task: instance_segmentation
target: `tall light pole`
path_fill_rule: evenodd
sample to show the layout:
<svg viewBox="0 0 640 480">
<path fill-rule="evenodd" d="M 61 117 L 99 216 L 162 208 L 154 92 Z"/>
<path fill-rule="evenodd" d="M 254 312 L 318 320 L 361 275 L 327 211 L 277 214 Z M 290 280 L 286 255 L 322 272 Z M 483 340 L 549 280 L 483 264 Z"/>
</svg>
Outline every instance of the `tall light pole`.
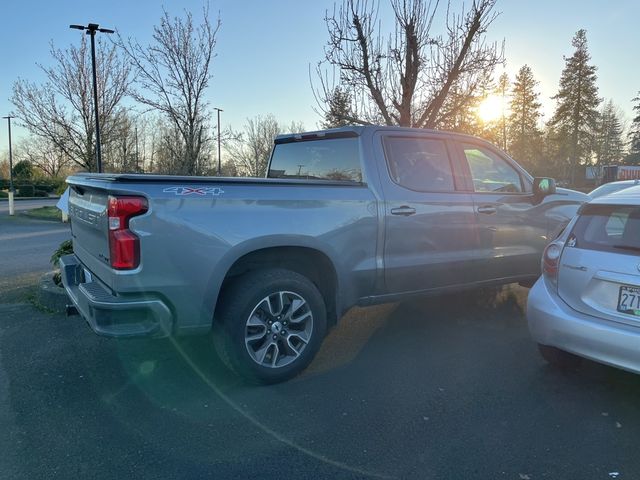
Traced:
<svg viewBox="0 0 640 480">
<path fill-rule="evenodd" d="M 96 152 L 97 172 L 102 174 L 101 148 L 99 122 L 98 103 L 96 72 L 95 45 L 95 36 L 96 32 L 112 34 L 114 30 L 103 28 L 99 28 L 99 24 L 90 23 L 86 26 L 78 25 L 69 25 L 73 29 L 86 30 L 86 34 L 91 36 L 92 73 L 93 75 L 93 86 L 94 106 L 96 133 Z"/>
<path fill-rule="evenodd" d="M 12 216 L 14 215 L 14 195 L 13 174 L 12 151 L 11 125 L 11 119 L 16 117 L 8 115 L 1 118 L 7 119 L 8 125 L 8 131 L 9 153 L 9 175 L 10 179 L 9 188 L 9 194 L 8 198 L 9 204 L 9 215 Z"/>
<path fill-rule="evenodd" d="M 213 109 L 217 111 L 217 136 L 218 158 L 218 171 L 217 169 L 218 176 L 221 176 L 221 142 L 220 119 L 220 114 L 223 110 L 219 108 L 216 107 Z"/>
</svg>

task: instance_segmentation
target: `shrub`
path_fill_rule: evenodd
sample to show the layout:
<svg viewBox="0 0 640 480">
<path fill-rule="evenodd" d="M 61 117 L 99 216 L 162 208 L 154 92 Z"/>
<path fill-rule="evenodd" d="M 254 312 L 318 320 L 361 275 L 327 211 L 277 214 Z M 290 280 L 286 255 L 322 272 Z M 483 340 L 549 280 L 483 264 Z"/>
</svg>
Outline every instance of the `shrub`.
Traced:
<svg viewBox="0 0 640 480">
<path fill-rule="evenodd" d="M 33 197 L 35 194 L 35 187 L 32 185 L 22 185 L 18 187 L 17 188 L 17 196 L 20 197 Z"/>
<path fill-rule="evenodd" d="M 35 189 L 34 192 L 34 196 L 37 197 L 48 197 L 48 193 L 46 191 L 38 189 Z"/>
<path fill-rule="evenodd" d="M 59 260 L 62 256 L 74 253 L 73 252 L 73 247 L 72 240 L 70 239 L 62 242 L 57 249 L 52 255 L 50 261 L 53 266 L 57 269 Z M 55 284 L 62 287 L 61 273 L 58 270 L 53 276 L 53 280 Z"/>
<path fill-rule="evenodd" d="M 65 255 L 72 254 L 73 252 L 73 247 L 72 240 L 69 239 L 62 242 L 57 249 L 52 255 L 50 260 L 53 266 L 57 268 L 58 266 L 58 262 L 61 257 Z"/>
<path fill-rule="evenodd" d="M 30 180 L 33 176 L 33 166 L 28 160 L 23 160 L 16 163 L 13 167 L 13 174 L 14 178 L 22 180 Z"/>
<path fill-rule="evenodd" d="M 34 186 L 37 192 L 38 191 L 42 191 L 46 193 L 50 193 L 54 191 L 55 187 L 54 185 L 40 182 L 34 182 Z"/>
<path fill-rule="evenodd" d="M 33 183 L 36 189 L 46 191 L 44 192 L 51 193 L 56 192 L 60 188 L 61 184 L 66 186 L 65 182 L 65 178 L 59 177 L 45 177 L 33 180 Z"/>
<path fill-rule="evenodd" d="M 67 187 L 66 181 L 65 183 L 64 181 L 61 183 L 55 188 L 54 193 L 61 196 L 65 191 Z"/>
</svg>

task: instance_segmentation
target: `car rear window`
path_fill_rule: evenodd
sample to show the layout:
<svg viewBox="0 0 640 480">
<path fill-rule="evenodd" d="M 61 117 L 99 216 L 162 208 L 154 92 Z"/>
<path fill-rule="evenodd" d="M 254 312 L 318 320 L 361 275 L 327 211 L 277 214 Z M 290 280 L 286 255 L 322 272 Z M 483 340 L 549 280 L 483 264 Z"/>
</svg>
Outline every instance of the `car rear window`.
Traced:
<svg viewBox="0 0 640 480">
<path fill-rule="evenodd" d="M 568 239 L 567 246 L 591 250 L 610 251 L 620 253 L 630 252 L 637 254 L 640 250 L 640 207 L 636 206 L 614 205 L 595 205 L 591 204 L 584 206 L 571 234 Z"/>
<path fill-rule="evenodd" d="M 268 174 L 268 178 L 285 178 L 355 182 L 359 183 L 363 181 L 360 159 L 358 138 L 342 138 L 300 141 L 276 144 L 274 149 Z"/>
</svg>

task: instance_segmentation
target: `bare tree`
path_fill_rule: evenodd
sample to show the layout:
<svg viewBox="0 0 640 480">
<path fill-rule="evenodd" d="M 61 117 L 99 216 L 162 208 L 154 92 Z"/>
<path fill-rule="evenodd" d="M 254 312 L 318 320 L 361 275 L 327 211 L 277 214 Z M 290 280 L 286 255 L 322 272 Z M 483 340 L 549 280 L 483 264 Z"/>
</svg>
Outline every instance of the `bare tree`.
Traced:
<svg viewBox="0 0 640 480">
<path fill-rule="evenodd" d="M 494 12 L 495 0 L 473 0 L 469 10 L 453 15 L 448 4 L 446 12 L 446 32 L 440 36 L 431 33 L 439 8 L 438 0 L 390 0 L 395 22 L 394 32 L 386 38 L 382 33 L 378 13 L 380 5 L 376 0 L 343 0 L 341 5 L 325 18 L 329 36 L 324 59 L 315 67 L 319 84 L 313 88 L 320 110 L 325 117 L 329 111 L 335 90 L 338 86 L 351 96 L 350 115 L 343 115 L 343 121 L 360 124 L 377 123 L 415 127 L 434 128 L 448 122 L 466 108 L 470 99 L 474 99 L 490 82 L 494 67 L 503 61 L 502 50 L 494 43 L 488 44 L 485 39 L 486 30 L 499 13 Z M 326 66 L 339 70 L 339 86 L 329 80 Z"/>
<path fill-rule="evenodd" d="M 170 122 L 159 120 L 156 125 L 156 133 L 154 141 L 153 164 L 152 168 L 154 172 L 164 174 L 178 174 L 183 173 L 184 163 L 184 145 L 182 141 L 182 134 L 176 126 Z"/>
<path fill-rule="evenodd" d="M 184 18 L 177 17 L 171 18 L 165 10 L 159 25 L 154 27 L 153 42 L 145 48 L 131 38 L 125 41 L 120 36 L 118 43 L 127 54 L 137 73 L 136 81 L 139 88 L 131 93 L 134 99 L 165 114 L 179 135 L 181 145 L 172 148 L 181 150 L 181 159 L 177 173 L 194 175 L 202 172 L 204 159 L 202 153 L 204 144 L 208 141 L 207 125 L 208 105 L 204 95 L 212 76 L 211 67 L 220 19 L 214 22 L 210 20 L 208 7 L 204 7 L 202 24 L 194 25 L 193 15 L 186 11 Z"/>
<path fill-rule="evenodd" d="M 6 152 L 3 151 L 0 157 L 0 180 L 5 180 L 9 178 L 9 170 L 8 151 Z M 0 183 L 0 191 L 4 188 L 1 181 Z M 8 179 L 7 182 L 8 185 Z"/>
<path fill-rule="evenodd" d="M 65 153 L 63 149 L 59 148 L 51 142 L 49 138 L 35 136 L 31 136 L 20 142 L 19 153 L 20 160 L 26 160 L 38 168 L 46 175 L 50 177 L 59 177 L 64 170 L 71 164 L 71 160 Z"/>
<path fill-rule="evenodd" d="M 14 83 L 12 101 L 16 109 L 16 115 L 20 121 L 32 134 L 44 139 L 80 166 L 90 171 L 95 169 L 95 146 L 94 139 L 95 129 L 92 90 L 91 60 L 85 36 L 81 36 L 80 47 L 72 45 L 66 50 L 56 49 L 52 43 L 50 52 L 54 62 L 52 67 L 39 66 L 46 76 L 46 83 L 39 85 L 20 78 Z M 96 51 L 98 98 L 98 104 L 103 145 L 107 145 L 113 140 L 117 124 L 117 116 L 123 109 L 120 103 L 130 85 L 131 77 L 129 64 L 121 58 L 115 45 L 107 45 L 98 39 Z"/>
<path fill-rule="evenodd" d="M 225 144 L 225 150 L 237 168 L 238 173 L 246 176 L 259 177 L 265 176 L 275 137 L 286 130 L 289 133 L 298 133 L 304 131 L 304 126 L 298 122 L 292 122 L 287 128 L 283 128 L 272 114 L 247 119 L 243 132 L 231 131 Z"/>
<path fill-rule="evenodd" d="M 139 137 L 144 137 L 144 123 L 140 121 L 140 116 L 133 115 L 129 112 L 123 111 L 118 114 L 116 125 L 116 129 L 113 141 L 103 151 L 104 164 L 108 165 L 109 170 L 116 172 L 131 173 L 143 171 L 144 158 L 140 159 Z M 138 128 L 140 124 L 140 131 L 138 136 Z"/>
<path fill-rule="evenodd" d="M 110 161 L 115 165 L 119 164 L 122 171 L 137 172 L 153 172 L 157 166 L 157 156 L 159 152 L 162 139 L 171 128 L 167 119 L 162 115 L 146 112 L 132 112 L 127 114 L 119 141 L 115 143 L 119 148 L 112 153 L 113 157 Z M 179 135 L 176 141 L 181 144 Z M 168 171 L 164 173 L 173 173 L 173 171 Z M 126 158 L 126 162 L 121 161 Z"/>
</svg>

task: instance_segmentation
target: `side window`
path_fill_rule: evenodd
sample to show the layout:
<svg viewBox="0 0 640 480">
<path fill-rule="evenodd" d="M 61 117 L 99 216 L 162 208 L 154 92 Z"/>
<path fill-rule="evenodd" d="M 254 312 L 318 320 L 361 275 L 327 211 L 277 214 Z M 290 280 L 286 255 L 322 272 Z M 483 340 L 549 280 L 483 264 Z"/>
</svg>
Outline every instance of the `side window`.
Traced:
<svg viewBox="0 0 640 480">
<path fill-rule="evenodd" d="M 622 238 L 625 227 L 629 218 L 629 212 L 614 212 L 609 218 L 607 222 L 605 227 L 606 235 L 610 238 L 615 238 L 613 237 Z"/>
<path fill-rule="evenodd" d="M 519 193 L 523 192 L 523 187 L 521 178 L 518 172 L 503 159 L 499 157 L 492 152 L 481 147 L 470 145 L 463 145 L 464 153 L 469 165 L 472 177 L 475 192 L 492 192 Z"/>
<path fill-rule="evenodd" d="M 451 191 L 455 190 L 453 176 L 450 161 L 444 141 L 414 137 L 385 137 L 384 141 L 385 153 L 390 174 L 394 182 L 401 186 L 412 190 L 424 192 L 432 192 Z"/>
</svg>

